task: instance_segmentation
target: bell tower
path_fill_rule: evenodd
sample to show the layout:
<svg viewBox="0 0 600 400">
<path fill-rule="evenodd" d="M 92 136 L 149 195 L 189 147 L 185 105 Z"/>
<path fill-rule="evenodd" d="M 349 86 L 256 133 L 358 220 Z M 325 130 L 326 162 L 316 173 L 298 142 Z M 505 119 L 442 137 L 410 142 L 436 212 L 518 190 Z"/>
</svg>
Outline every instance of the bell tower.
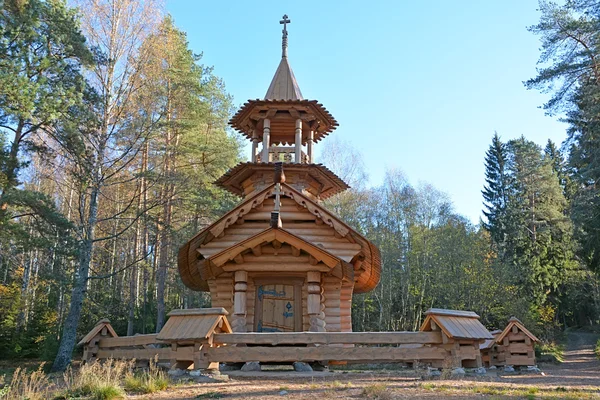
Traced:
<svg viewBox="0 0 600 400">
<path fill-rule="evenodd" d="M 348 185 L 325 166 L 314 162 L 313 146 L 336 128 L 339 124 L 320 102 L 304 98 L 288 60 L 288 25 L 291 21 L 285 14 L 280 22 L 283 26 L 282 57 L 264 98 L 247 101 L 231 119 L 229 124 L 252 142 L 251 159 L 232 168 L 214 183 L 220 187 L 242 197 L 242 201 L 233 209 L 190 239 L 179 251 L 178 268 L 183 283 L 191 289 L 210 292 L 212 306 L 226 308 L 234 332 L 348 332 L 352 330 L 351 317 L 352 295 L 372 290 L 379 283 L 381 266 L 379 251 L 376 246 L 325 208 L 322 201 L 347 189 Z"/>
<path fill-rule="evenodd" d="M 292 22 L 285 14 L 280 22 L 283 26 L 282 35 L 282 57 L 264 98 L 247 101 L 231 119 L 229 124 L 252 142 L 251 161 L 229 172 L 215 183 L 233 193 L 246 196 L 270 183 L 273 169 L 272 163 L 283 162 L 288 183 L 305 192 L 314 200 L 320 201 L 349 188 L 342 180 L 322 165 L 315 163 L 313 146 L 336 128 L 338 123 L 322 104 L 315 100 L 304 99 L 288 59 L 288 37 L 287 24 Z M 268 172 L 267 178 L 263 172 Z"/>
</svg>

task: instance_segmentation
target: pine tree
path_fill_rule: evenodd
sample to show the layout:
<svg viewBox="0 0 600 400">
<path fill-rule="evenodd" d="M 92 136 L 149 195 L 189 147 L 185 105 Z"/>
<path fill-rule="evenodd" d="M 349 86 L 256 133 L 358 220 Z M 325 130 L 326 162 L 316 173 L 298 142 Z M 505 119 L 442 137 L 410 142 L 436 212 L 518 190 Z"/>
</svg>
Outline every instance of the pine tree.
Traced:
<svg viewBox="0 0 600 400">
<path fill-rule="evenodd" d="M 80 71 L 82 64 L 88 65 L 92 63 L 92 54 L 86 46 L 85 39 L 79 29 L 75 10 L 67 7 L 63 1 L 48 1 L 34 0 L 26 1 L 8 0 L 1 3 L 0 18 L 0 86 L 2 90 L 0 97 L 0 136 L 11 135 L 10 146 L 4 154 L 4 146 L 0 149 L 3 153 L 0 166 L 0 170 L 3 176 L 0 197 L 0 207 L 4 210 L 7 193 L 18 185 L 18 172 L 23 163 L 20 152 L 41 151 L 40 143 L 35 141 L 33 137 L 39 130 L 50 130 L 55 122 L 67 113 L 70 106 L 79 101 L 85 87 L 85 83 Z"/>
</svg>

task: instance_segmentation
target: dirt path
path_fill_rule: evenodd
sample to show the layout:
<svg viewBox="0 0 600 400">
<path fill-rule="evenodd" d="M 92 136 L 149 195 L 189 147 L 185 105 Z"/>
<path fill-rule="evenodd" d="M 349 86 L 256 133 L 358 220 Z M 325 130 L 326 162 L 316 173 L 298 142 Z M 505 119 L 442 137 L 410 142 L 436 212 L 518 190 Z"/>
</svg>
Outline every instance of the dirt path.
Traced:
<svg viewBox="0 0 600 400">
<path fill-rule="evenodd" d="M 153 399 L 176 400 L 221 398 L 228 399 L 281 399 L 285 398 L 302 399 L 347 399 L 378 398 L 367 394 L 364 390 L 385 390 L 379 399 L 427 399 L 450 398 L 472 399 L 487 398 L 501 399 L 527 398 L 558 399 L 564 398 L 575 399 L 600 399 L 600 363 L 594 353 L 594 346 L 600 335 L 588 333 L 576 332 L 568 334 L 568 343 L 564 362 L 560 365 L 541 365 L 544 374 L 507 375 L 478 377 L 468 377 L 461 380 L 436 381 L 423 381 L 413 375 L 408 376 L 400 371 L 378 371 L 359 373 L 343 373 L 339 371 L 328 375 L 309 378 L 299 376 L 291 379 L 293 372 L 285 374 L 286 378 L 274 378 L 273 374 L 267 374 L 262 378 L 233 377 L 229 382 L 198 384 L 183 384 L 168 391 L 147 396 L 131 396 L 137 399 Z"/>
<path fill-rule="evenodd" d="M 564 362 L 559 365 L 542 365 L 545 376 L 534 375 L 530 376 L 525 375 L 505 378 L 507 382 L 537 384 L 545 384 L 569 387 L 596 387 L 600 386 L 600 362 L 594 353 L 594 346 L 600 335 L 592 333 L 582 332 L 573 332 L 568 334 Z"/>
</svg>

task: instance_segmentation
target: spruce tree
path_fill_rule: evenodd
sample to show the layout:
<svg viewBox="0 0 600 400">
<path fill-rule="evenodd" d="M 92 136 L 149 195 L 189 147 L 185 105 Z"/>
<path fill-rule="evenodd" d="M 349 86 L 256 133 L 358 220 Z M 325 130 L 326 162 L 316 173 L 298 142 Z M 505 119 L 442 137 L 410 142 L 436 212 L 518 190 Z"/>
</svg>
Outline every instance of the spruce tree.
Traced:
<svg viewBox="0 0 600 400">
<path fill-rule="evenodd" d="M 489 231 L 492 239 L 495 244 L 501 247 L 505 240 L 506 230 L 506 213 L 509 178 L 506 171 L 506 161 L 507 155 L 506 146 L 501 140 L 496 131 L 490 146 L 486 153 L 485 162 L 485 178 L 486 184 L 482 192 L 484 200 L 484 208 L 483 213 L 487 221 L 483 221 L 484 228 Z"/>
<path fill-rule="evenodd" d="M 524 290 L 523 294 L 531 297 L 533 304 L 539 307 L 546 302 L 548 295 L 556 292 L 566 273 L 573 265 L 572 226 L 566 214 L 567 203 L 549 158 L 542 155 L 541 147 L 523 137 L 507 143 L 508 155 L 507 171 L 513 178 L 510 186 L 507 213 L 507 235 L 509 239 L 507 245 L 511 260 L 518 274 L 517 281 Z"/>
</svg>

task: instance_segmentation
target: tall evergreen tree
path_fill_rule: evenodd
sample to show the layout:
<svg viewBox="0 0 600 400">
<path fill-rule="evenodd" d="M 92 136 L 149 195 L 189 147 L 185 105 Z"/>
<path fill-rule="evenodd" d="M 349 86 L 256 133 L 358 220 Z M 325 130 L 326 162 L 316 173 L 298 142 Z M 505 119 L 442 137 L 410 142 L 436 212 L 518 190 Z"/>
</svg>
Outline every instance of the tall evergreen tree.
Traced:
<svg viewBox="0 0 600 400">
<path fill-rule="evenodd" d="M 566 273 L 573 266 L 572 227 L 566 214 L 567 204 L 555 172 L 549 159 L 543 156 L 540 147 L 522 137 L 508 142 L 508 170 L 513 178 L 509 193 L 509 205 L 507 213 L 509 243 L 507 247 L 511 253 L 512 261 L 515 265 L 524 294 L 531 296 L 533 303 L 541 307 L 549 294 L 556 291 Z"/>
<path fill-rule="evenodd" d="M 486 184 L 482 192 L 484 200 L 484 208 L 483 213 L 487 221 L 483 221 L 484 228 L 489 231 L 494 242 L 501 248 L 505 241 L 506 229 L 506 211 L 508 203 L 508 193 L 509 177 L 506 170 L 507 153 L 506 144 L 503 143 L 496 131 L 491 144 L 486 153 L 485 162 L 485 178 Z"/>
<path fill-rule="evenodd" d="M 85 39 L 79 29 L 75 10 L 68 8 L 63 0 L 50 1 L 32 0 L 27 1 L 7 0 L 0 4 L 0 86 L 2 90 L 0 94 L 0 136 L 11 136 L 8 149 L 0 148 L 3 153 L 0 168 L 3 177 L 0 196 L 0 206 L 4 210 L 9 192 L 18 185 L 18 173 L 25 160 L 19 158 L 29 151 L 40 150 L 40 142 L 34 140 L 34 135 L 40 130 L 50 130 L 55 122 L 67 113 L 70 107 L 81 99 L 85 83 L 80 71 L 82 63 L 88 65 L 92 63 L 92 55 L 86 46 Z"/>
</svg>

